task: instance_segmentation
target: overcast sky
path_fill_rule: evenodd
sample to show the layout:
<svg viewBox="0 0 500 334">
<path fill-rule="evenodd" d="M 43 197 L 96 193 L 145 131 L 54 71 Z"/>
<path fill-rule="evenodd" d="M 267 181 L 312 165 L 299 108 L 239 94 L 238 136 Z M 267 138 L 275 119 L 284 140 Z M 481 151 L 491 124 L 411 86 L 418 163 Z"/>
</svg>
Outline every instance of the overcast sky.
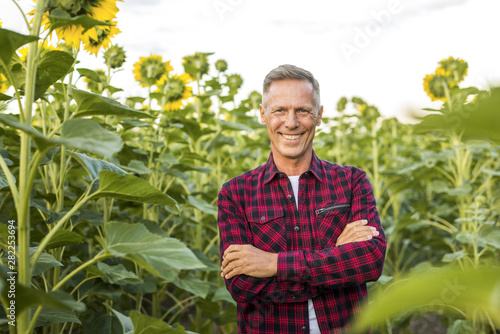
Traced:
<svg viewBox="0 0 500 334">
<path fill-rule="evenodd" d="M 395 115 L 404 121 L 406 111 L 439 106 L 439 102 L 431 103 L 422 86 L 424 76 L 434 71 L 439 60 L 452 56 L 462 58 L 469 63 L 468 79 L 462 84 L 486 88 L 491 84 L 500 84 L 500 45 L 498 41 L 500 30 L 500 0 L 356 0 L 346 1 L 316 0 L 163 0 L 126 0 L 118 3 L 118 27 L 122 32 L 113 41 L 126 49 L 127 55 L 125 70 L 115 75 L 111 84 L 125 89 L 127 95 L 144 95 L 145 91 L 133 82 L 132 66 L 140 57 L 155 53 L 163 56 L 163 60 L 170 60 L 176 72 L 182 73 L 182 57 L 195 52 L 215 52 L 211 60 L 224 59 L 229 63 L 228 73 L 238 73 L 245 79 L 241 97 L 253 90 L 260 90 L 264 76 L 279 64 L 290 63 L 311 70 L 320 83 L 323 104 L 327 114 L 332 114 L 339 97 L 359 96 L 378 106 L 383 115 Z M 0 15 L 5 28 L 27 33 L 11 0 L 2 0 Z M 81 66 L 95 69 L 103 67 L 101 58 L 84 54 Z M 29 10 L 35 5 L 31 0 L 21 0 L 21 6 Z"/>
</svg>

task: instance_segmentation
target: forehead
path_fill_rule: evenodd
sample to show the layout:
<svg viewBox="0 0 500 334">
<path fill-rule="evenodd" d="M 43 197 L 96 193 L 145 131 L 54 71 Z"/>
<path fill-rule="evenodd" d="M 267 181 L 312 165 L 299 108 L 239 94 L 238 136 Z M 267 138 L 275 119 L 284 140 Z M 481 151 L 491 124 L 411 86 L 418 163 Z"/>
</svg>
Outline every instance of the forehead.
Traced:
<svg viewBox="0 0 500 334">
<path fill-rule="evenodd" d="M 271 104 L 281 104 L 285 103 L 290 104 L 314 104 L 314 92 L 313 85 L 309 81 L 305 80 L 280 80 L 271 83 L 268 93 L 268 102 Z"/>
</svg>

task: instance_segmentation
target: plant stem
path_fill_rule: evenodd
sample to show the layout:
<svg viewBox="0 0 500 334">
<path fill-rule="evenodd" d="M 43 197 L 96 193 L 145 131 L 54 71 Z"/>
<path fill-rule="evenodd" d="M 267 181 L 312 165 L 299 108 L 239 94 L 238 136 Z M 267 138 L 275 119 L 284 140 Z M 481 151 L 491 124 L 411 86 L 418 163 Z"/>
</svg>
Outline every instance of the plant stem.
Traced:
<svg viewBox="0 0 500 334">
<path fill-rule="evenodd" d="M 30 209 L 29 204 L 30 200 L 31 186 L 29 183 L 30 174 L 29 165 L 30 159 L 31 137 L 25 132 L 21 132 L 19 174 L 19 204 L 17 208 L 18 222 L 18 247 L 19 251 L 18 264 L 18 268 L 19 274 L 18 278 L 19 284 L 29 287 L 31 280 L 31 271 L 29 259 L 30 233 L 30 219 L 29 215 Z M 38 59 L 36 58 L 38 42 L 34 41 L 29 44 L 25 85 L 25 106 L 20 116 L 21 121 L 24 125 L 31 126 L 32 119 L 32 115 L 35 93 L 35 83 Z M 29 34 L 38 38 L 45 5 L 45 0 L 39 0 L 36 4 L 35 13 L 30 33 Z M 29 333 L 27 330 L 29 326 L 30 316 L 29 307 L 18 314 L 18 333 Z"/>
</svg>

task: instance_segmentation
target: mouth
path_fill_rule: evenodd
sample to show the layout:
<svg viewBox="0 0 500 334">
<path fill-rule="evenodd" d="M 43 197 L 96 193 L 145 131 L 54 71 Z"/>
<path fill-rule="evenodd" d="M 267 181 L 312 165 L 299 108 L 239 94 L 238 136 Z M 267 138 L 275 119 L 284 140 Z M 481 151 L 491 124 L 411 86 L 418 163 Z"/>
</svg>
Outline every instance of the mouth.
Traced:
<svg viewBox="0 0 500 334">
<path fill-rule="evenodd" d="M 287 140 L 292 141 L 296 140 L 302 136 L 302 134 L 287 135 L 287 134 L 280 133 L 280 134 L 283 138 Z"/>
</svg>

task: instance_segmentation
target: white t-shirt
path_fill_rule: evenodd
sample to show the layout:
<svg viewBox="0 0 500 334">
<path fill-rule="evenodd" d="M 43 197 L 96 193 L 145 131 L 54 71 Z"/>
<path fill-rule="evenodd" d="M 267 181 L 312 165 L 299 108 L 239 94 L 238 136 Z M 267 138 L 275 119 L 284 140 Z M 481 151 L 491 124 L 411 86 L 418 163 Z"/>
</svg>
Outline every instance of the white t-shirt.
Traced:
<svg viewBox="0 0 500 334">
<path fill-rule="evenodd" d="M 320 334 L 319 323 L 318 325 L 316 314 L 315 312 L 313 303 L 311 299 L 308 300 L 309 320 L 309 324 L 310 334 Z M 299 181 L 300 175 L 298 176 L 289 176 L 294 194 L 294 196 L 296 203 L 297 209 L 298 207 L 298 195 Z"/>
</svg>

